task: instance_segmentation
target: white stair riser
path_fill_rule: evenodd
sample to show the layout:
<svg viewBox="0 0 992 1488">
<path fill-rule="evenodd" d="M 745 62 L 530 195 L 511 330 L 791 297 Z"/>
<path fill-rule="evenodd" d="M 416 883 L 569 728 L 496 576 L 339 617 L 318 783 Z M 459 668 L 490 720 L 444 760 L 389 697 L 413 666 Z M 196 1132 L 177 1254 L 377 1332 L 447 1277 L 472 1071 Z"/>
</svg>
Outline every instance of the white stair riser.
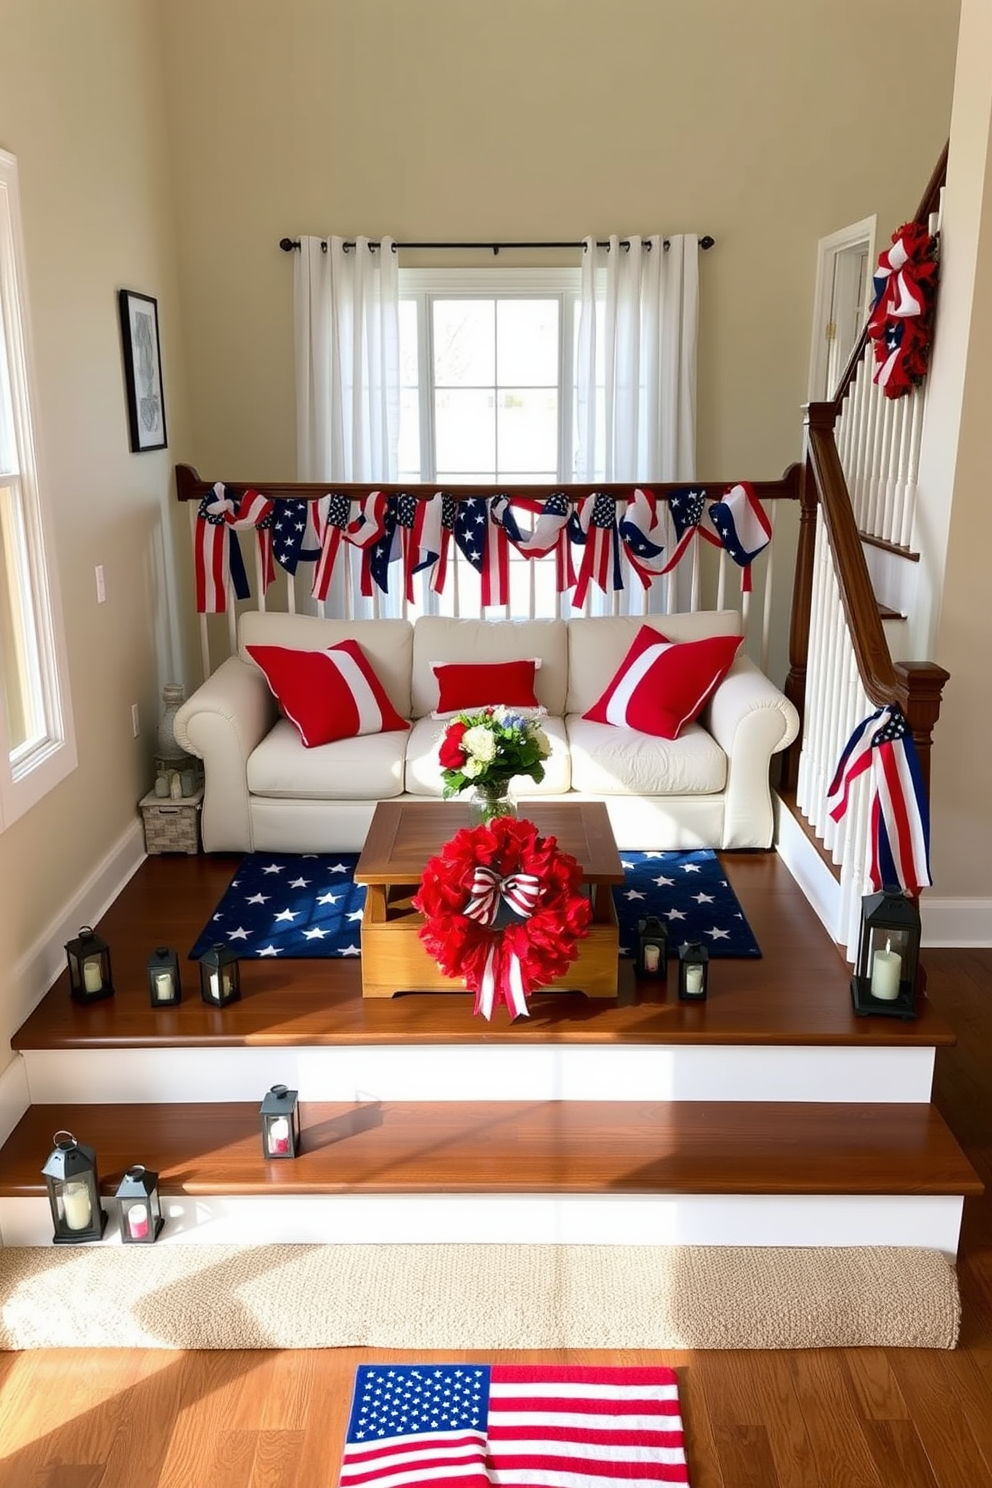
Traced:
<svg viewBox="0 0 992 1488">
<path fill-rule="evenodd" d="M 24 1052 L 31 1103 L 43 1104 L 258 1101 L 274 1083 L 298 1089 L 301 1100 L 340 1101 L 517 1101 L 584 1100 L 877 1102 L 924 1103 L 930 1102 L 935 1051 L 930 1047 L 885 1048 L 677 1045 L 554 1046 L 458 1045 L 375 1046 L 88 1049 Z"/>
<path fill-rule="evenodd" d="M 815 1246 L 880 1245 L 937 1248 L 953 1259 L 957 1249 L 963 1201 L 955 1196 L 718 1195 L 475 1195 L 277 1196 L 162 1196 L 166 1224 L 157 1244 L 372 1243 L 452 1243 Z M 0 1236 L 5 1246 L 49 1246 L 52 1242 L 52 1221 L 47 1198 L 5 1198 L 0 1200 Z M 101 1245 L 120 1244 L 116 1204 L 108 1200 L 109 1226 Z"/>
</svg>

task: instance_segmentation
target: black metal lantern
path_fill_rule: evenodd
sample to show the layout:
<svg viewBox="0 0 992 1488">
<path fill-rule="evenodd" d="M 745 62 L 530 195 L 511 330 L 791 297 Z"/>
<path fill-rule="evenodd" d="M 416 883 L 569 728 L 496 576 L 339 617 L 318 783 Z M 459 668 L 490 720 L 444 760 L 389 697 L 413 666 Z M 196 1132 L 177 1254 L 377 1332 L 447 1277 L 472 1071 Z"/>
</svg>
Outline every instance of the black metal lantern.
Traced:
<svg viewBox="0 0 992 1488">
<path fill-rule="evenodd" d="M 860 1016 L 873 1015 L 892 1016 L 907 1019 L 915 1018 L 921 926 L 918 902 L 896 886 L 884 886 L 881 890 L 862 899 L 858 954 L 855 972 L 851 982 L 851 993 L 855 1012 Z"/>
<path fill-rule="evenodd" d="M 116 1191 L 116 1197 L 120 1206 L 121 1239 L 123 1243 L 154 1244 L 164 1224 L 157 1184 L 159 1175 L 139 1164 L 128 1169 Z"/>
<path fill-rule="evenodd" d="M 157 947 L 149 958 L 147 965 L 147 982 L 151 1007 L 162 1007 L 175 1006 L 182 1001 L 182 993 L 178 953 L 167 947 Z"/>
<path fill-rule="evenodd" d="M 693 1002 L 706 1000 L 707 994 L 709 953 L 706 947 L 697 941 L 690 941 L 682 944 L 679 948 L 679 973 L 678 992 L 679 1000 Z"/>
<path fill-rule="evenodd" d="M 53 1241 L 57 1244 L 76 1244 L 101 1239 L 108 1218 L 100 1205 L 99 1181 L 94 1150 L 80 1143 L 68 1131 L 58 1131 L 54 1137 L 55 1147 L 43 1168 L 54 1227 Z"/>
<path fill-rule="evenodd" d="M 281 1085 L 274 1085 L 267 1093 L 261 1106 L 263 1155 L 267 1158 L 293 1158 L 298 1155 L 300 1137 L 300 1126 L 298 1102 L 298 1092 Z"/>
<path fill-rule="evenodd" d="M 213 1006 L 222 1007 L 240 998 L 240 973 L 237 953 L 222 944 L 215 944 L 204 952 L 199 962 L 200 988 L 203 1001 Z"/>
<path fill-rule="evenodd" d="M 656 915 L 649 915 L 637 923 L 638 941 L 636 968 L 636 974 L 641 978 L 664 980 L 667 976 L 668 952 L 668 932 L 662 921 Z"/>
<path fill-rule="evenodd" d="M 71 997 L 82 1003 L 90 1003 L 112 996 L 114 992 L 109 946 L 94 931 L 91 926 L 82 926 L 76 938 L 64 945 L 67 955 Z"/>
</svg>

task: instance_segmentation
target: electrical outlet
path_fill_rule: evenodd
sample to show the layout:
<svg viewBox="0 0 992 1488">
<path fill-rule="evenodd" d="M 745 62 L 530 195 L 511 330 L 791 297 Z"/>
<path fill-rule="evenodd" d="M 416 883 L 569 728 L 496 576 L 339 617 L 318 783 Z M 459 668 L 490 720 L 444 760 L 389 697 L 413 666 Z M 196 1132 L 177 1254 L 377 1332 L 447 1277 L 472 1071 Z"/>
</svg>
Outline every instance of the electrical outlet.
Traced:
<svg viewBox="0 0 992 1488">
<path fill-rule="evenodd" d="M 131 717 L 133 736 L 136 739 L 140 733 L 140 727 L 139 708 L 137 703 L 131 705 Z"/>
<path fill-rule="evenodd" d="M 103 603 L 106 599 L 104 572 L 104 568 L 102 564 L 96 566 L 95 570 L 96 586 L 96 591 L 98 603 Z"/>
</svg>

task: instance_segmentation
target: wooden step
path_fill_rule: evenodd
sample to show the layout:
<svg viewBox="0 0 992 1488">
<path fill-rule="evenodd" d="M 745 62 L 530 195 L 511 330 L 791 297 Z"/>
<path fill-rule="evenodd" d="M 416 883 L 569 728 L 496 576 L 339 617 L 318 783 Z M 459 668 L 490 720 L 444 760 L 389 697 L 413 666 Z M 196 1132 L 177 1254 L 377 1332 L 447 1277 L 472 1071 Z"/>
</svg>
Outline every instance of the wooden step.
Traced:
<svg viewBox="0 0 992 1488">
<path fill-rule="evenodd" d="M 523 1194 L 551 1192 L 593 1194 L 981 1194 L 982 1184 L 934 1106 L 897 1104 L 556 1102 L 531 1103 L 371 1102 L 359 1104 L 301 1103 L 302 1152 L 295 1160 L 266 1161 L 262 1154 L 258 1103 L 31 1106 L 0 1152 L 0 1196 L 37 1196 L 46 1191 L 40 1169 L 52 1148 L 53 1133 L 64 1128 L 96 1151 L 103 1192 L 112 1195 L 126 1168 L 138 1161 L 159 1173 L 162 1193 L 209 1194 Z"/>
</svg>

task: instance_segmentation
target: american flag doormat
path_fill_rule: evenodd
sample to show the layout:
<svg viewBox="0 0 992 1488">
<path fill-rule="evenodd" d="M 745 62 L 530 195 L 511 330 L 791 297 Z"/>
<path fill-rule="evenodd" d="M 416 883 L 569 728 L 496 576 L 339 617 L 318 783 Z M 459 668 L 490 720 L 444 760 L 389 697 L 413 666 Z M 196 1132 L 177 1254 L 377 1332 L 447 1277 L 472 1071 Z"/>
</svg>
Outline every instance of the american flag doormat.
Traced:
<svg viewBox="0 0 992 1488">
<path fill-rule="evenodd" d="M 357 853 L 288 855 L 256 853 L 243 858 L 232 881 L 188 955 L 195 960 L 217 942 L 234 949 L 244 958 L 298 959 L 360 956 L 360 926 L 366 890 L 353 879 Z M 664 920 L 673 947 L 687 940 L 700 940 L 714 957 L 760 957 L 761 951 L 716 853 L 710 850 L 640 852 L 620 851 L 626 882 L 614 889 L 622 955 L 633 955 L 637 942 L 637 920 L 652 912 Z"/>
<path fill-rule="evenodd" d="M 341 1488 L 485 1488 L 607 1488 L 619 1482 L 644 1485 L 688 1485 L 676 1373 L 669 1368 L 467 1364 L 358 1366 L 339 1482 Z"/>
</svg>

